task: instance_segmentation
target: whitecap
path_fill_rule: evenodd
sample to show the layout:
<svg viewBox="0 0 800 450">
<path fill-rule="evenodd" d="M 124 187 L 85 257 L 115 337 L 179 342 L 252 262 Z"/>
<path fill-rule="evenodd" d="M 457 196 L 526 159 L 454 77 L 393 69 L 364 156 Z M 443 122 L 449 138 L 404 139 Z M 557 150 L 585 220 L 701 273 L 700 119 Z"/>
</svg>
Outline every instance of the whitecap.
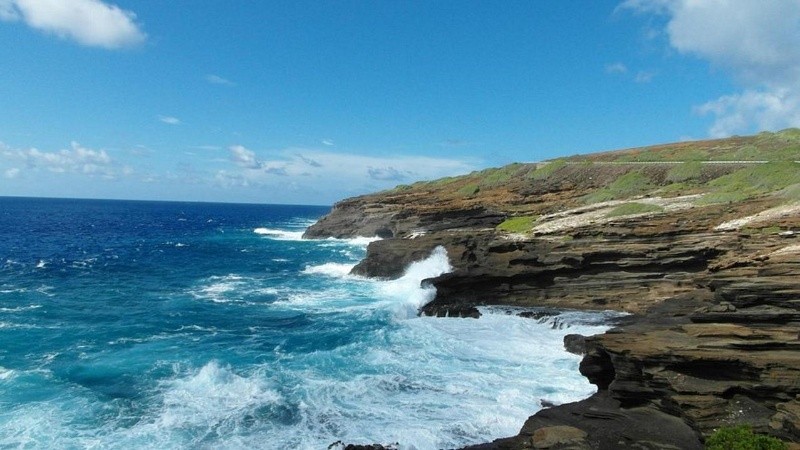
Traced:
<svg viewBox="0 0 800 450">
<path fill-rule="evenodd" d="M 15 371 L 11 369 L 7 369 L 1 366 L 0 367 L 0 380 L 7 380 L 11 379 L 15 375 Z"/>
<path fill-rule="evenodd" d="M 383 239 L 376 236 L 369 237 L 361 236 L 350 238 L 326 238 L 321 240 L 320 246 L 325 247 L 339 247 L 343 246 L 365 248 L 372 242 Z"/>
<path fill-rule="evenodd" d="M 254 233 L 261 235 L 263 235 L 275 240 L 296 241 L 302 240 L 302 236 L 305 231 L 293 231 L 289 230 L 275 229 L 263 227 L 260 227 L 253 230 Z"/>
<path fill-rule="evenodd" d="M 43 260 L 39 260 L 35 267 L 38 269 L 42 269 L 46 267 L 47 263 L 47 262 Z"/>
<path fill-rule="evenodd" d="M 43 305 L 39 305 L 33 304 L 35 305 L 21 306 L 12 308 L 8 308 L 4 307 L 0 308 L 0 312 L 19 312 L 31 310 L 40 308 Z"/>
<path fill-rule="evenodd" d="M 306 266 L 302 272 L 303 274 L 322 275 L 337 278 L 343 278 L 349 276 L 350 272 L 356 264 L 344 263 L 336 263 L 330 262 L 319 265 Z"/>
<path fill-rule="evenodd" d="M 17 288 L 12 286 L 12 287 L 5 289 L 0 289 L 0 294 L 4 294 L 21 293 L 27 292 L 27 289 L 23 288 Z"/>
<path fill-rule="evenodd" d="M 266 295 L 276 295 L 280 292 L 277 288 L 270 286 L 263 286 L 256 278 L 245 277 L 235 274 L 230 274 L 223 276 L 212 276 L 206 279 L 204 284 L 187 292 L 196 299 L 209 300 L 216 303 L 228 303 L 235 302 L 245 304 L 254 304 L 243 301 L 249 296 Z"/>
<path fill-rule="evenodd" d="M 252 417 L 260 407 L 268 406 L 282 401 L 282 397 L 261 374 L 257 373 L 247 376 L 237 374 L 230 367 L 221 365 L 215 361 L 211 361 L 198 370 L 186 375 L 175 378 L 163 383 L 162 406 L 155 421 L 158 428 L 176 429 L 193 428 L 232 432 L 236 430 L 248 417 Z"/>
</svg>

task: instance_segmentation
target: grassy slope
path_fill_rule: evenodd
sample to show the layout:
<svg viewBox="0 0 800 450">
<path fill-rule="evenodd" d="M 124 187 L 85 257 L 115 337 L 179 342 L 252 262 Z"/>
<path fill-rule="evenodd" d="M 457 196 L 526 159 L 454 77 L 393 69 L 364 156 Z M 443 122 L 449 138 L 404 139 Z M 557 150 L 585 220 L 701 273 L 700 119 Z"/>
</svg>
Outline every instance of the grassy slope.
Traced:
<svg viewBox="0 0 800 450">
<path fill-rule="evenodd" d="M 520 163 L 474 172 L 466 175 L 404 185 L 365 197 L 381 203 L 403 203 L 419 210 L 444 208 L 459 209 L 487 207 L 507 213 L 511 219 L 524 218 L 501 225 L 501 229 L 511 232 L 523 232 L 534 222 L 532 218 L 570 208 L 574 208 L 612 200 L 633 200 L 644 197 L 674 197 L 690 194 L 705 194 L 695 202 L 699 205 L 738 203 L 767 196 L 774 198 L 776 205 L 800 200 L 800 159 L 800 129 L 789 129 L 774 133 L 767 132 L 752 136 L 679 143 L 568 157 L 542 163 Z M 770 161 L 766 163 L 744 164 L 739 161 Z M 628 210 L 622 209 L 617 214 L 624 214 Z"/>
</svg>

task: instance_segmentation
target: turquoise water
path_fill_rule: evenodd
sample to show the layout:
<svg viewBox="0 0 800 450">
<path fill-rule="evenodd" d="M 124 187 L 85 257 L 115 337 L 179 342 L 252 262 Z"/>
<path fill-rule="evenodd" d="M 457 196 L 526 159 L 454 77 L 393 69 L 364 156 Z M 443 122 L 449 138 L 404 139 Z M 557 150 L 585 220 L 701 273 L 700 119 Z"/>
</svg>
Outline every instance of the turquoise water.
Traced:
<svg viewBox="0 0 800 450">
<path fill-rule="evenodd" d="M 514 434 L 543 399 L 559 403 L 586 397 L 595 390 L 576 370 L 580 358 L 562 351 L 561 339 L 568 333 L 594 334 L 605 329 L 603 315 L 569 312 L 558 317 L 564 328 L 517 317 L 502 309 L 486 310 L 480 320 L 418 318 L 415 310 L 434 294 L 419 287 L 420 280 L 451 270 L 443 249 L 410 267 L 403 279 L 387 282 L 347 276 L 349 269 L 363 256 L 369 239 L 339 240 L 300 240 L 301 231 L 329 209 L 320 207 L 0 198 L 0 448 L 215 448 L 322 449 L 339 440 L 350 443 L 399 442 L 402 448 L 451 448 Z"/>
</svg>

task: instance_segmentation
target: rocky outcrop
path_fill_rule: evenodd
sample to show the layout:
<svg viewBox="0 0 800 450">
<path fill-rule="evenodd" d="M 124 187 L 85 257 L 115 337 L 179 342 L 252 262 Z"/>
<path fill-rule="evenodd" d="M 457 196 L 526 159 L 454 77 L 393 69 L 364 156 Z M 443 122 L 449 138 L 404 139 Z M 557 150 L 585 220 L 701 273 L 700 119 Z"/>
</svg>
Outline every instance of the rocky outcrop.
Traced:
<svg viewBox="0 0 800 450">
<path fill-rule="evenodd" d="M 745 424 L 789 442 L 800 442 L 800 209 L 775 193 L 704 203 L 700 184 L 685 197 L 659 199 L 675 165 L 634 166 L 567 163 L 546 178 L 537 178 L 540 168 L 518 165 L 500 171 L 508 179 L 498 184 L 499 172 L 483 173 L 492 183 L 480 181 L 476 174 L 342 201 L 328 216 L 307 230 L 307 237 L 374 235 L 386 237 L 369 245 L 366 258 L 352 270 L 362 276 L 398 278 L 410 262 L 424 258 L 437 246 L 446 247 L 454 271 L 423 282 L 436 286 L 436 297 L 419 312 L 442 317 L 478 317 L 481 305 L 617 310 L 633 313 L 606 334 L 589 337 L 571 336 L 564 341 L 571 351 L 584 355 L 580 370 L 599 390 L 584 402 L 548 407 L 528 419 L 516 436 L 469 448 L 478 449 L 616 449 L 620 448 L 683 449 L 702 448 L 702 440 L 720 426 Z M 643 181 L 653 193 L 635 192 L 647 213 L 614 214 L 625 199 L 587 204 L 585 200 L 623 177 Z M 742 169 L 734 164 L 713 164 L 700 170 L 697 183 L 704 183 Z M 511 216 L 528 216 L 537 224 L 519 235 L 496 226 Z M 715 141 L 702 148 L 709 152 L 727 145 L 752 145 L 753 138 L 736 138 L 729 141 Z"/>
</svg>

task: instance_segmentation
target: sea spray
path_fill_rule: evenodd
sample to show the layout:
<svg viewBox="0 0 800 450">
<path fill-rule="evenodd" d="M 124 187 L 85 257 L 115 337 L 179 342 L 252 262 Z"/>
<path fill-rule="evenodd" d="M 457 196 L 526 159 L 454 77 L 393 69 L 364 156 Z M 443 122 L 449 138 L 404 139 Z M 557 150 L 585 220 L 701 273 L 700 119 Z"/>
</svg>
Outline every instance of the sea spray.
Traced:
<svg viewBox="0 0 800 450">
<path fill-rule="evenodd" d="M 418 310 L 433 299 L 436 292 L 433 286 L 422 286 L 422 280 L 433 278 L 452 271 L 446 250 L 443 246 L 437 246 L 426 259 L 412 263 L 408 266 L 401 277 L 395 280 L 382 283 L 379 290 L 380 295 L 389 299 L 395 304 L 394 309 L 396 318 L 403 319 L 414 317 L 418 314 Z"/>
</svg>

